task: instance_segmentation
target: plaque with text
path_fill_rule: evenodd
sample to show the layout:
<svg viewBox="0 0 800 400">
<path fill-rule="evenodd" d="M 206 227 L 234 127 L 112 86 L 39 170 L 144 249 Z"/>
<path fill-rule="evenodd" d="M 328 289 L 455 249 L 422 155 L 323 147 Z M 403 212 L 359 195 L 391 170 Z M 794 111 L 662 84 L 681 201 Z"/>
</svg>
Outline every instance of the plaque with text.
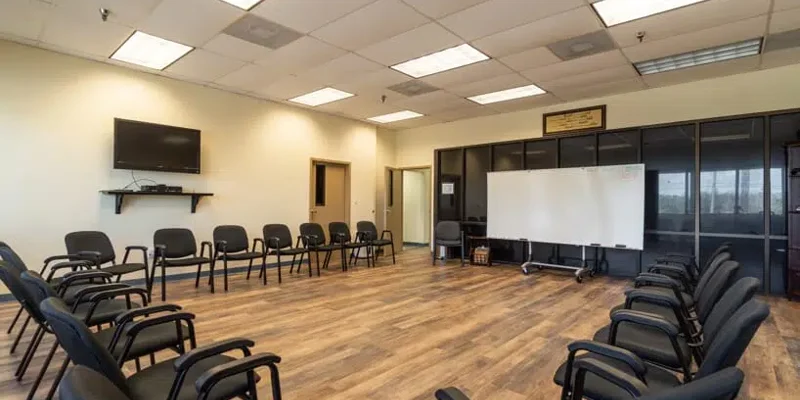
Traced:
<svg viewBox="0 0 800 400">
<path fill-rule="evenodd" d="M 543 131 L 544 135 L 583 132 L 604 130 L 606 125 L 606 105 L 570 110 L 544 114 L 543 119 Z"/>
</svg>

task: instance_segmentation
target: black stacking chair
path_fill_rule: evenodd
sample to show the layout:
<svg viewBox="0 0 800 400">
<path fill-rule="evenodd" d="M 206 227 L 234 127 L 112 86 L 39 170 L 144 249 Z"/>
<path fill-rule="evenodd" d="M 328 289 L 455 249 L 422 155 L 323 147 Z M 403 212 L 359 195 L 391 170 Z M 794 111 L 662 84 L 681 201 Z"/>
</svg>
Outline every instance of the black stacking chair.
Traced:
<svg viewBox="0 0 800 400">
<path fill-rule="evenodd" d="M 85 324 L 70 313 L 59 299 L 50 298 L 43 301 L 40 307 L 49 324 L 68 356 L 76 366 L 83 366 L 101 375 L 131 400 L 148 400 L 175 399 L 188 400 L 212 398 L 218 400 L 230 399 L 238 397 L 256 399 L 256 384 L 260 378 L 254 371 L 257 367 L 266 366 L 270 369 L 273 399 L 281 400 L 281 395 L 277 365 L 281 358 L 271 353 L 252 355 L 249 350 L 255 343 L 246 339 L 229 339 L 193 349 L 180 356 L 159 362 L 126 377 L 112 355 L 95 337 Z M 233 351 L 241 351 L 244 357 L 238 359 L 224 354 Z M 107 385 L 102 384 L 103 389 L 109 390 Z"/>
<path fill-rule="evenodd" d="M 705 265 L 700 268 L 694 255 L 671 253 L 656 259 L 656 264 L 652 265 L 648 268 L 648 272 L 652 272 L 667 275 L 681 282 L 687 284 L 685 291 L 691 291 L 697 283 L 706 270 L 713 262 L 720 253 L 731 253 L 731 242 L 724 242 L 716 249 L 711 254 L 706 261 Z"/>
<path fill-rule="evenodd" d="M 584 399 L 583 386 L 587 373 L 595 375 L 598 379 L 602 379 L 609 385 L 618 387 L 628 393 L 625 398 L 647 400 L 686 400 L 690 399 L 705 400 L 734 400 L 737 396 L 745 379 L 742 371 L 735 367 L 730 367 L 698 379 L 684 385 L 671 388 L 662 391 L 657 388 L 651 388 L 645 383 L 609 364 L 595 359 L 579 359 L 573 365 L 576 377 L 573 394 L 569 399 L 580 400 Z M 435 391 L 435 399 L 440 400 L 471 400 L 457 388 L 450 387 Z M 94 400 L 89 398 L 74 398 L 74 400 Z M 64 400 L 73 400 L 73 398 L 68 398 Z"/>
<path fill-rule="evenodd" d="M 290 272 L 293 272 L 296 259 L 298 255 L 300 256 L 298 268 L 298 273 L 302 266 L 304 258 L 309 252 L 308 248 L 301 247 L 301 237 L 298 236 L 296 244 L 292 248 L 292 237 L 289 227 L 283 224 L 266 224 L 262 230 L 263 238 L 266 248 L 263 252 L 262 266 L 259 277 L 263 277 L 264 284 L 266 284 L 266 259 L 268 255 L 273 255 L 277 257 L 278 278 L 280 283 L 282 282 L 281 261 L 281 256 L 292 256 Z M 308 259 L 308 268 L 309 278 L 312 274 L 309 254 Z M 250 273 L 248 269 L 248 280 Z"/>
<path fill-rule="evenodd" d="M 447 249 L 454 247 L 460 248 L 461 261 L 461 265 L 464 265 L 465 261 L 465 247 L 464 234 L 458 221 L 441 221 L 436 224 L 434 235 L 434 247 L 432 265 L 435 265 L 437 249 L 441 246 L 445 247 L 444 255 L 442 254 L 444 264 L 446 264 L 447 258 Z"/>
<path fill-rule="evenodd" d="M 344 248 L 340 243 L 336 243 L 326 244 L 324 231 L 321 225 L 317 223 L 302 223 L 300 227 L 301 238 L 304 246 L 309 252 L 309 258 L 311 251 L 315 252 L 318 275 L 319 277 L 319 252 L 325 252 L 325 258 L 323 264 L 323 268 L 327 269 L 333 252 L 340 251 L 342 260 L 342 270 L 344 271 L 346 267 Z"/>
<path fill-rule="evenodd" d="M 366 258 L 368 269 L 370 266 L 370 262 L 372 258 L 370 243 L 363 241 L 353 241 L 353 239 L 348 224 L 344 222 L 331 222 L 329 224 L 330 244 L 337 244 L 341 246 L 344 253 L 342 262 L 346 271 L 349 263 L 345 261 L 344 255 L 349 251 L 350 253 L 348 260 L 353 266 L 357 265 L 361 249 L 364 249 L 366 254 Z"/>
<path fill-rule="evenodd" d="M 396 263 L 394 242 L 393 241 L 393 233 L 389 230 L 382 231 L 379 238 L 377 228 L 373 222 L 369 221 L 359 221 L 357 224 L 357 240 L 366 242 L 370 244 L 374 256 L 373 260 L 377 260 L 377 254 L 374 250 L 377 248 L 382 248 L 385 246 L 390 246 L 392 253 L 392 264 Z M 387 233 L 389 235 L 389 239 L 384 238 Z"/>
<path fill-rule="evenodd" d="M 80 231 L 68 233 L 65 237 L 65 241 L 67 253 L 81 256 L 94 262 L 99 268 L 116 276 L 117 283 L 123 275 L 144 271 L 145 278 L 145 282 L 149 282 L 148 269 L 148 258 L 146 246 L 126 246 L 122 262 L 117 265 L 115 252 L 111 241 L 105 233 L 98 231 Z M 128 262 L 129 257 L 132 250 L 141 251 L 142 259 L 143 263 L 132 263 Z M 102 266 L 109 263 L 113 265 L 105 267 Z"/>
<path fill-rule="evenodd" d="M 583 383 L 582 396 L 592 399 L 623 399 L 631 397 L 626 389 L 612 384 L 594 374 L 586 374 L 578 380 L 575 365 L 578 360 L 599 360 L 616 368 L 630 380 L 637 380 L 643 383 L 651 390 L 653 395 L 711 375 L 722 370 L 736 365 L 763 321 L 767 318 L 770 312 L 768 305 L 752 299 L 737 309 L 719 328 L 716 335 L 705 340 L 706 356 L 698 366 L 697 371 L 680 379 L 670 371 L 652 364 L 645 365 L 644 361 L 632 352 L 609 344 L 592 341 L 577 341 L 568 345 L 569 355 L 567 361 L 561 365 L 554 375 L 554 382 L 563 387 L 561 399 L 570 399 L 577 385 Z"/>
<path fill-rule="evenodd" d="M 197 271 L 195 285 L 196 289 L 199 285 L 202 264 L 210 264 L 209 284 L 214 294 L 214 265 L 212 261 L 212 246 L 210 242 L 205 241 L 201 243 L 200 255 L 198 257 L 195 237 L 190 229 L 179 228 L 158 229 L 154 234 L 155 260 L 153 264 L 150 282 L 148 286 L 148 292 L 152 292 L 152 288 L 155 277 L 156 267 L 161 266 L 161 300 L 166 301 L 166 269 L 170 267 L 183 267 L 197 265 Z M 204 256 L 206 247 L 208 247 L 208 257 Z"/>
<path fill-rule="evenodd" d="M 252 268 L 253 260 L 263 259 L 265 246 L 262 238 L 254 238 L 252 248 L 248 252 L 249 240 L 246 231 L 243 227 L 235 225 L 222 225 L 215 228 L 213 232 L 214 248 L 214 261 L 223 260 L 224 290 L 228 292 L 228 261 L 249 261 L 247 278 L 249 278 L 250 272 Z M 257 243 L 261 244 L 261 250 L 257 251 Z"/>
<path fill-rule="evenodd" d="M 681 267 L 672 267 L 668 265 L 655 265 L 651 266 L 649 272 L 645 272 L 638 275 L 635 280 L 635 287 L 647 286 L 647 290 L 654 290 L 660 292 L 680 293 L 684 302 L 689 309 L 693 309 L 694 307 L 692 294 L 709 278 L 709 272 L 714 271 L 722 263 L 732 258 L 731 252 L 723 251 L 711 258 L 698 277 L 698 279 L 690 279 L 685 275 L 678 277 L 679 274 L 673 274 L 673 272 L 681 270 Z"/>
</svg>

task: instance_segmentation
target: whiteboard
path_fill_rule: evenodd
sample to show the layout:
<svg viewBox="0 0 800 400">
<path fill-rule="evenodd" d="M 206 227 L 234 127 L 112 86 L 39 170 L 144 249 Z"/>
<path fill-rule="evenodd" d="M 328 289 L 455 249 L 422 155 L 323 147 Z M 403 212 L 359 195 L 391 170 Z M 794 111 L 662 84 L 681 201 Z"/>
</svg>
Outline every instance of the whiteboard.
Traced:
<svg viewBox="0 0 800 400">
<path fill-rule="evenodd" d="M 627 165 L 498 172 L 487 173 L 487 236 L 493 238 L 586 246 L 615 247 L 642 250 L 644 229 L 644 164 L 631 164 Z"/>
</svg>

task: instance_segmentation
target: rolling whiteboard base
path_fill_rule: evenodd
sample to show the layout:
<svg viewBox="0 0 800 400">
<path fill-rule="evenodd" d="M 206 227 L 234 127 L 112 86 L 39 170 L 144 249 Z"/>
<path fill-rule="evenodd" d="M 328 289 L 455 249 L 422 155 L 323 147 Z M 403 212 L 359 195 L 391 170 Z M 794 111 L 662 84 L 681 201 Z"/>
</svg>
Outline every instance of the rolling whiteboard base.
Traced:
<svg viewBox="0 0 800 400">
<path fill-rule="evenodd" d="M 585 254 L 585 246 L 581 246 L 582 252 L 581 263 L 581 267 L 570 266 L 558 264 L 553 264 L 533 261 L 532 242 L 528 242 L 528 248 L 529 260 L 521 265 L 521 270 L 524 275 L 529 275 L 535 267 L 537 270 L 550 269 L 574 271 L 575 278 L 578 283 L 582 283 L 584 277 L 588 276 L 593 277 L 595 273 L 594 268 L 588 267 Z"/>
</svg>

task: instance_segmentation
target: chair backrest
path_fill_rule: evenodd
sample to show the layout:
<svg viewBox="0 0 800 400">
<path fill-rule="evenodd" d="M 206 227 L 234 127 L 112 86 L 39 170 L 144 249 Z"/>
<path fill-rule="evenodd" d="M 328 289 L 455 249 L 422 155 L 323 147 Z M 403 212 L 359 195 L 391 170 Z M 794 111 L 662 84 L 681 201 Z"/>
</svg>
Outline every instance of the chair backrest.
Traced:
<svg viewBox="0 0 800 400">
<path fill-rule="evenodd" d="M 736 398 L 743 383 L 744 377 L 744 373 L 739 369 L 735 367 L 729 367 L 688 383 L 671 389 L 665 390 L 660 393 L 652 395 L 646 395 L 639 398 L 643 400 L 681 400 L 692 399 L 715 400 L 732 400 Z"/>
<path fill-rule="evenodd" d="M 20 279 L 24 287 L 27 292 L 32 306 L 30 308 L 29 313 L 34 319 L 41 323 L 45 323 L 45 318 L 40 309 L 39 308 L 39 304 L 44 300 L 51 297 L 58 297 L 56 291 L 37 273 L 33 271 L 25 271 L 20 274 Z"/>
<path fill-rule="evenodd" d="M 352 241 L 350 230 L 348 224 L 344 222 L 330 222 L 329 225 L 329 233 L 331 241 L 337 243 L 341 240 L 340 237 L 343 238 L 344 243 L 348 243 Z"/>
<path fill-rule="evenodd" d="M 21 258 L 7 243 L 0 241 L 0 260 L 5 261 L 21 271 L 27 270 L 27 267 Z"/>
<path fill-rule="evenodd" d="M 696 377 L 701 378 L 728 367 L 735 366 L 743 354 L 761 324 L 770 314 L 769 306 L 754 299 L 753 298 L 735 311 L 728 320 L 724 322 L 713 337 L 704 337 L 704 348 L 706 348 L 706 355 L 699 367 Z"/>
<path fill-rule="evenodd" d="M 724 293 L 731 285 L 734 281 L 734 277 L 740 268 L 740 264 L 732 260 L 727 260 L 720 265 L 710 278 L 705 288 L 695 299 L 695 307 L 698 319 L 702 323 L 704 323 L 717 302 Z"/>
<path fill-rule="evenodd" d="M 325 234 L 323 229 L 321 225 L 317 223 L 308 222 L 310 223 L 302 223 L 300 226 L 300 233 L 304 238 L 308 245 L 313 246 L 319 246 L 325 244 Z"/>
<path fill-rule="evenodd" d="M 746 277 L 740 279 L 727 289 L 713 307 L 711 312 L 703 324 L 704 337 L 711 338 L 716 336 L 724 323 L 731 317 L 734 312 L 744 304 L 752 299 L 759 288 L 761 283 L 757 278 L 750 277 Z"/>
<path fill-rule="evenodd" d="M 216 227 L 213 232 L 213 239 L 215 244 L 220 241 L 226 241 L 226 251 L 230 253 L 242 252 L 248 250 L 249 243 L 246 231 L 242 226 L 234 225 L 222 225 Z"/>
<path fill-rule="evenodd" d="M 129 400 L 131 399 L 104 376 L 82 365 L 76 365 L 69 370 L 59 384 L 59 400 Z"/>
<path fill-rule="evenodd" d="M 109 380 L 121 391 L 126 394 L 130 393 L 125 378 L 115 360 L 105 347 L 98 342 L 94 335 L 84 323 L 71 314 L 65 303 L 59 298 L 51 297 L 41 302 L 40 308 L 61 346 L 75 365 L 82 365 L 102 375 Z"/>
<path fill-rule="evenodd" d="M 75 254 L 84 251 L 100 252 L 99 263 L 103 264 L 114 261 L 116 257 L 113 246 L 109 238 L 105 233 L 98 231 L 80 231 L 68 233 L 64 238 L 68 254 Z"/>
<path fill-rule="evenodd" d="M 698 281 L 693 294 L 696 297 L 699 293 L 703 291 L 709 280 L 713 275 L 713 274 L 723 262 L 727 261 L 731 259 L 731 254 L 727 252 L 723 252 L 715 256 L 701 274 Z"/>
<path fill-rule="evenodd" d="M 456 221 L 441 221 L 436 224 L 435 230 L 435 240 L 461 240 L 461 230 L 460 223 Z"/>
<path fill-rule="evenodd" d="M 701 274 L 702 274 L 718 255 L 724 252 L 731 253 L 731 242 L 724 242 L 713 251 L 709 256 L 705 264 L 699 265 Z"/>
<path fill-rule="evenodd" d="M 364 235 L 363 239 L 368 241 L 371 240 L 378 240 L 378 233 L 376 225 L 371 221 L 359 221 L 357 224 L 357 231 L 363 235 Z"/>
<path fill-rule="evenodd" d="M 291 232 L 288 226 L 283 224 L 267 224 L 262 228 L 263 239 L 266 244 L 267 248 L 275 249 L 278 248 L 283 249 L 292 246 L 292 239 Z M 278 242 L 276 243 L 272 238 L 277 238 Z"/>
<path fill-rule="evenodd" d="M 154 234 L 154 246 L 165 246 L 164 254 L 161 254 L 166 258 L 180 258 L 190 256 L 194 256 L 197 252 L 197 246 L 195 238 L 191 230 L 183 228 L 158 229 Z"/>
<path fill-rule="evenodd" d="M 39 323 L 44 323 L 44 319 L 35 305 L 37 304 L 29 289 L 25 285 L 21 278 L 22 271 L 5 261 L 0 261 L 0 279 L 10 291 L 13 297 L 17 300 L 30 316 Z"/>
</svg>

